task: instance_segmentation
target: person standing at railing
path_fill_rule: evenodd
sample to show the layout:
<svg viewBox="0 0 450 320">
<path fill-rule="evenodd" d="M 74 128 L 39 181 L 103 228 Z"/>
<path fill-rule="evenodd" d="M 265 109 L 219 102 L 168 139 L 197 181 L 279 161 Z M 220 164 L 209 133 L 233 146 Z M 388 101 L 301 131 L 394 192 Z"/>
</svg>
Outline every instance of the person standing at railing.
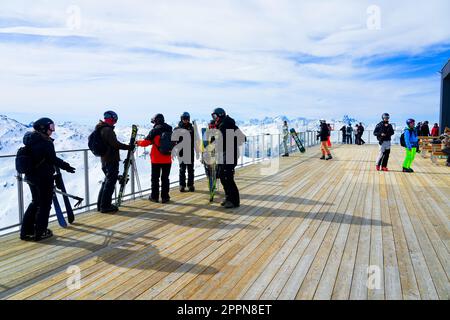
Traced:
<svg viewBox="0 0 450 320">
<path fill-rule="evenodd" d="M 345 144 L 347 143 L 347 136 L 346 132 L 347 132 L 345 124 L 340 130 L 342 133 L 342 143 Z"/>
<path fill-rule="evenodd" d="M 333 158 L 331 154 L 331 152 L 328 147 L 328 141 L 330 134 L 329 126 L 328 125 L 325 120 L 320 120 L 320 131 L 318 132 L 317 139 L 321 141 L 321 147 L 322 155 L 321 160 L 330 160 Z"/>
<path fill-rule="evenodd" d="M 170 182 L 169 178 L 172 164 L 172 157 L 171 152 L 173 145 L 171 137 L 173 131 L 171 126 L 165 123 L 164 115 L 160 114 L 156 114 L 151 120 L 151 122 L 154 126 L 148 135 L 144 140 L 139 140 L 135 143 L 140 147 L 146 147 L 152 145 L 151 154 L 151 193 L 149 200 L 152 202 L 158 203 L 160 194 L 160 179 L 161 181 L 161 203 L 167 203 L 170 201 L 170 197 L 169 193 L 170 189 Z"/>
<path fill-rule="evenodd" d="M 199 155 L 199 151 L 197 146 L 195 143 L 194 132 L 194 128 L 190 120 L 190 114 L 187 112 L 185 112 L 181 115 L 179 125 L 174 130 L 174 132 L 178 130 L 186 130 L 190 137 L 190 155 L 189 159 L 183 159 L 185 150 L 181 150 L 177 153 L 180 159 L 179 168 L 179 184 L 180 192 L 186 192 L 186 170 L 188 174 L 187 182 L 188 192 L 195 192 L 194 181 L 195 174 L 194 167 L 194 158 L 195 154 Z M 183 142 L 183 137 L 181 137 L 179 142 Z"/>
<path fill-rule="evenodd" d="M 30 241 L 39 241 L 53 236 L 52 231 L 48 227 L 48 223 L 54 189 L 54 182 L 55 166 L 70 173 L 75 173 L 75 169 L 68 163 L 57 157 L 55 152 L 54 141 L 51 137 L 55 129 L 55 124 L 50 118 L 42 118 L 33 123 L 34 132 L 27 132 L 23 139 L 24 145 L 28 148 L 32 167 L 29 172 L 25 176 L 25 180 L 29 185 L 32 197 L 32 201 L 25 212 L 20 232 L 20 236 L 21 240 Z"/>
<path fill-rule="evenodd" d="M 419 141 L 417 131 L 415 127 L 415 119 L 408 119 L 406 122 L 407 126 L 404 130 L 404 136 L 406 148 L 406 156 L 403 165 L 403 172 L 412 173 L 415 171 L 411 167 L 416 155 L 417 149 L 419 145 Z"/>
<path fill-rule="evenodd" d="M 118 120 L 118 115 L 113 111 L 106 111 L 104 114 L 104 121 L 100 120 L 95 129 L 95 130 L 100 132 L 100 136 L 102 141 L 106 147 L 106 152 L 101 156 L 102 170 L 105 176 L 105 178 L 99 191 L 97 203 L 97 210 L 103 213 L 113 213 L 119 211 L 118 207 L 112 204 L 112 198 L 115 188 L 115 186 L 118 180 L 120 159 L 120 150 L 129 150 L 135 147 L 119 142 L 114 131 L 115 126 Z"/>
<path fill-rule="evenodd" d="M 352 126 L 351 127 L 351 123 L 350 122 L 346 128 L 346 132 L 347 144 L 353 144 L 353 136 L 354 130 Z"/>
<path fill-rule="evenodd" d="M 380 149 L 378 157 L 376 161 L 376 171 L 388 171 L 388 165 L 391 149 L 391 143 L 392 137 L 395 133 L 391 123 L 389 124 L 390 116 L 387 112 L 382 115 L 382 122 L 378 123 L 374 131 L 374 135 L 378 138 Z"/>
<path fill-rule="evenodd" d="M 289 149 L 288 145 L 289 145 L 290 134 L 289 127 L 287 121 L 284 121 L 283 127 L 282 128 L 283 140 L 283 144 L 285 152 L 283 156 L 284 157 L 289 157 Z"/>
</svg>

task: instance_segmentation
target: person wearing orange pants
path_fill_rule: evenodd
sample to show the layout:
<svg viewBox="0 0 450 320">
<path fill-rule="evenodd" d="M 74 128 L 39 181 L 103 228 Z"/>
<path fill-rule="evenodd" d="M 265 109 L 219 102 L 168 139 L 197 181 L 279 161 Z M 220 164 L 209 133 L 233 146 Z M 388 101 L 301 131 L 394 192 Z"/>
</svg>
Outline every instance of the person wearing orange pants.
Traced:
<svg viewBox="0 0 450 320">
<path fill-rule="evenodd" d="M 332 156 L 330 151 L 328 147 L 328 139 L 330 135 L 330 131 L 328 126 L 325 120 L 321 120 L 320 123 L 320 131 L 317 137 L 321 142 L 321 147 L 322 155 L 321 160 L 331 160 Z"/>
</svg>

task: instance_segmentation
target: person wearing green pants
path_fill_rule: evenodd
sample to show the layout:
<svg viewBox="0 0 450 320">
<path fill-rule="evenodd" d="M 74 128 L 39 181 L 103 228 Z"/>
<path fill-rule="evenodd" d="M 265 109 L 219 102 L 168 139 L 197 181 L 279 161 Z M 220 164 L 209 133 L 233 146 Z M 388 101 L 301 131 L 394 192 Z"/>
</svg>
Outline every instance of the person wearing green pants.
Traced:
<svg viewBox="0 0 450 320">
<path fill-rule="evenodd" d="M 403 165 L 403 172 L 411 173 L 415 171 L 411 167 L 411 166 L 415 158 L 418 146 L 418 135 L 415 126 L 415 119 L 408 119 L 406 122 L 407 126 L 404 131 L 404 136 L 406 148 L 406 156 Z"/>
</svg>

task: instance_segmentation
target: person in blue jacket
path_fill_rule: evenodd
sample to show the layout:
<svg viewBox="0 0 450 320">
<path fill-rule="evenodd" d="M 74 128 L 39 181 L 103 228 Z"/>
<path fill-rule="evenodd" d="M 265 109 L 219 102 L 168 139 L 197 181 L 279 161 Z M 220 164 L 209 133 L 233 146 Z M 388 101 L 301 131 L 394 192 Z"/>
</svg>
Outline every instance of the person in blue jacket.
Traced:
<svg viewBox="0 0 450 320">
<path fill-rule="evenodd" d="M 417 130 L 415 127 L 415 119 L 408 119 L 406 122 L 407 126 L 404 131 L 404 135 L 406 148 L 406 156 L 403 165 L 403 172 L 411 173 L 415 171 L 411 167 L 411 166 L 415 158 L 418 146 L 419 146 L 418 141 L 418 135 Z"/>
</svg>

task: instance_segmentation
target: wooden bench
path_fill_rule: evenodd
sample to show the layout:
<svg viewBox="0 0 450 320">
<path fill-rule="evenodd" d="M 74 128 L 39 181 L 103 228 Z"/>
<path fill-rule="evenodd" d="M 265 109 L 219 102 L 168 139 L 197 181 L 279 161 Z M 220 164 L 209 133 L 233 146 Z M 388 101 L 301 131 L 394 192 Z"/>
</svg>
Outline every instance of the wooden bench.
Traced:
<svg viewBox="0 0 450 320">
<path fill-rule="evenodd" d="M 439 143 L 437 144 L 432 142 L 438 139 L 440 138 L 438 137 L 420 136 L 419 139 L 419 143 L 422 157 L 425 158 L 428 153 L 431 153 L 431 157 L 430 158 L 432 162 L 436 164 L 438 159 L 448 156 L 443 152 L 442 153 L 443 144 Z"/>
</svg>

